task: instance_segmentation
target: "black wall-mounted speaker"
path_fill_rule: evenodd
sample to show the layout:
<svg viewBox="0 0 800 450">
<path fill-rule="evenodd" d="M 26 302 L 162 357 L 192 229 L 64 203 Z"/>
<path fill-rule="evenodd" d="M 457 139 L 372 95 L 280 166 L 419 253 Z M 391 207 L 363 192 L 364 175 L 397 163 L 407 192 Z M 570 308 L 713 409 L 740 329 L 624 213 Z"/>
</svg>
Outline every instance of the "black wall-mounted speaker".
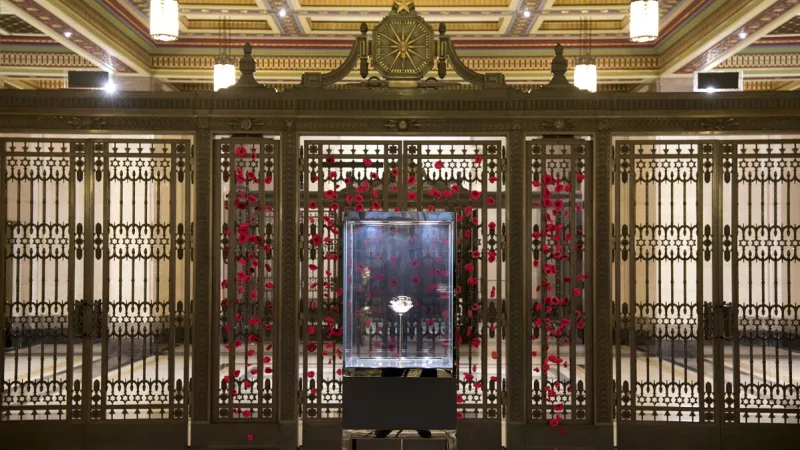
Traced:
<svg viewBox="0 0 800 450">
<path fill-rule="evenodd" d="M 722 91 L 743 91 L 743 84 L 742 73 L 737 71 L 732 72 L 701 72 L 695 73 L 695 83 L 694 90 L 697 92 Z"/>
<path fill-rule="evenodd" d="M 68 88 L 75 89 L 101 89 L 105 87 L 109 80 L 109 76 L 108 72 L 102 71 L 68 71 Z"/>
</svg>

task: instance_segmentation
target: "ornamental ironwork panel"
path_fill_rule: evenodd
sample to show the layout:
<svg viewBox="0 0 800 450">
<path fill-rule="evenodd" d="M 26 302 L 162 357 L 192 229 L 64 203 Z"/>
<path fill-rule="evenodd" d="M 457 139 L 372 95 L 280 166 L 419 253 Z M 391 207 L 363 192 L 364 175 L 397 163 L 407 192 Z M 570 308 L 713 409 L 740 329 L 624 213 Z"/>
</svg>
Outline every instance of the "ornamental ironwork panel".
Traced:
<svg viewBox="0 0 800 450">
<path fill-rule="evenodd" d="M 3 328 L 4 346 L 2 420 L 42 420 L 174 419 L 186 421 L 189 354 L 190 257 L 191 187 L 190 141 L 144 140 L 38 140 L 8 138 L 2 146 L 3 234 Z"/>
<path fill-rule="evenodd" d="M 550 426 L 564 432 L 561 421 L 584 423 L 591 421 L 590 411 L 591 355 L 590 337 L 591 293 L 589 250 L 587 236 L 591 235 L 590 223 L 586 219 L 586 207 L 591 204 L 590 183 L 588 179 L 591 150 L 590 142 L 578 139 L 535 139 L 527 142 L 528 173 L 530 185 L 530 235 L 528 246 L 530 252 L 531 298 L 528 308 L 530 316 L 531 402 L 530 419 L 537 421 L 547 420 Z"/>
<path fill-rule="evenodd" d="M 276 158 L 279 141 L 271 139 L 232 138 L 216 140 L 214 144 L 215 178 L 213 225 L 215 238 L 213 267 L 214 309 L 212 346 L 215 357 L 212 363 L 213 418 L 217 421 L 276 421 L 274 397 L 275 391 L 273 373 L 275 353 L 273 328 L 274 322 L 273 308 L 276 304 L 279 281 L 275 274 L 277 254 L 277 241 L 275 215 L 278 208 Z"/>
<path fill-rule="evenodd" d="M 402 141 L 398 140 L 344 140 L 338 141 L 306 140 L 302 148 L 299 221 L 301 229 L 300 254 L 301 263 L 300 334 L 303 351 L 301 358 L 301 417 L 306 418 L 336 418 L 341 416 L 342 362 L 341 248 L 340 229 L 344 211 L 452 211 L 457 213 L 457 231 L 455 309 L 457 378 L 459 382 L 458 415 L 462 418 L 500 418 L 502 414 L 505 292 L 504 287 L 505 236 L 504 149 L 502 139 Z M 394 346 L 389 327 L 376 318 L 370 318 L 361 328 L 363 345 Z M 410 326 L 413 333 L 419 333 L 425 345 L 442 345 L 437 339 L 439 324 L 451 318 L 431 315 Z"/>
<path fill-rule="evenodd" d="M 91 418 L 96 420 L 109 419 L 164 419 L 187 420 L 189 351 L 189 309 L 191 302 L 191 268 L 189 250 L 191 219 L 190 141 L 130 140 L 121 141 L 93 141 L 91 183 L 94 226 L 91 235 L 93 266 L 94 293 L 99 314 L 99 330 L 92 335 L 93 351 L 100 360 L 92 370 Z"/>
<path fill-rule="evenodd" d="M 717 419 L 714 412 L 713 330 L 710 324 L 712 309 L 712 285 L 706 278 L 712 276 L 712 190 L 714 143 L 699 141 L 673 142 L 625 141 L 617 143 L 615 157 L 615 296 L 614 308 L 617 421 L 634 421 L 713 422 Z"/>
<path fill-rule="evenodd" d="M 94 323 L 85 320 L 86 305 L 91 310 L 91 302 L 84 303 L 83 286 L 83 261 L 87 259 L 83 193 L 91 175 L 87 173 L 86 142 L 70 141 L 45 142 L 10 139 L 2 142 L 0 150 L 0 211 L 3 229 L 2 233 L 3 257 L 0 263 L 0 293 L 4 300 L 0 312 L 4 354 L 4 361 L 1 367 L 3 384 L 0 406 L 0 421 L 32 420 L 78 420 L 82 418 L 81 410 L 87 401 L 83 387 L 85 380 L 80 369 L 91 356 L 83 353 L 82 341 L 92 336 Z"/>
<path fill-rule="evenodd" d="M 729 423 L 800 424 L 800 284 L 794 279 L 800 277 L 800 211 L 797 204 L 800 199 L 800 140 L 754 140 L 723 143 L 721 161 L 722 176 L 721 227 L 722 302 L 717 306 L 718 334 L 724 341 L 724 422 Z"/>
</svg>

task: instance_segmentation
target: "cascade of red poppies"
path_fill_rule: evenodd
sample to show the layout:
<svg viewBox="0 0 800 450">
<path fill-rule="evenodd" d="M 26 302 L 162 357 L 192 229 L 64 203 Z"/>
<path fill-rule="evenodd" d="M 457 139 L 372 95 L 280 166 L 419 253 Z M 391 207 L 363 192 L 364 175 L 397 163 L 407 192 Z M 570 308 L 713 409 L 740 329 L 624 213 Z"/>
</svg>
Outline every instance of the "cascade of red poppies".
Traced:
<svg viewBox="0 0 800 450">
<path fill-rule="evenodd" d="M 534 272 L 541 270 L 541 280 L 535 288 L 536 294 L 542 300 L 534 299 L 532 308 L 533 328 L 532 338 L 534 342 L 544 339 L 539 346 L 545 351 L 540 355 L 535 349 L 530 356 L 542 362 L 532 370 L 536 373 L 543 373 L 546 381 L 548 373 L 560 366 L 568 368 L 570 363 L 551 351 L 551 343 L 558 347 L 559 341 L 569 345 L 570 326 L 579 330 L 584 329 L 586 318 L 582 310 L 574 305 L 581 301 L 588 274 L 578 274 L 574 279 L 568 274 L 559 274 L 561 264 L 583 251 L 583 228 L 576 227 L 577 236 L 571 236 L 569 221 L 576 220 L 583 207 L 579 204 L 571 204 L 567 208 L 560 197 L 567 196 L 574 187 L 566 180 L 545 173 L 540 180 L 535 180 L 531 183 L 541 194 L 541 200 L 533 203 L 534 209 L 542 211 L 545 222 L 543 229 L 536 225 L 531 235 L 536 257 L 533 261 Z M 568 394 L 572 391 L 574 380 L 570 380 L 569 385 L 564 386 L 558 381 L 545 383 L 543 401 L 549 405 L 550 414 L 549 425 L 563 435 L 566 431 L 562 423 L 565 405 L 558 395 L 563 386 Z M 574 177 L 577 183 L 583 182 L 586 175 L 579 173 Z M 559 315 L 560 319 L 554 320 L 554 315 Z M 568 221 L 565 227 L 564 218 Z"/>
</svg>

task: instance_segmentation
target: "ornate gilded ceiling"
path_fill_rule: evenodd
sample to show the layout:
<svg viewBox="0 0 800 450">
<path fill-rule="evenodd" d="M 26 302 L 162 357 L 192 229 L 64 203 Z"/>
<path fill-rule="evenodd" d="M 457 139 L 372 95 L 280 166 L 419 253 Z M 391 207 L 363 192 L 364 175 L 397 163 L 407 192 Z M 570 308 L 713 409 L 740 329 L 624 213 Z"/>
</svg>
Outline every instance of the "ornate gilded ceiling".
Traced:
<svg viewBox="0 0 800 450">
<path fill-rule="evenodd" d="M 259 78 L 278 87 L 298 82 L 302 72 L 333 70 L 343 61 L 362 22 L 373 28 L 391 8 L 392 0 L 180 0 L 180 40 L 170 43 L 155 43 L 148 35 L 149 0 L 0 0 L 0 72 L 7 85 L 24 88 L 57 88 L 67 70 L 98 68 L 114 72 L 119 77 L 150 77 L 175 90 L 208 90 L 215 56 L 220 52 L 219 30 L 222 17 L 230 21 L 233 55 L 246 42 L 252 43 L 257 61 Z M 720 67 L 744 70 L 749 89 L 792 88 L 800 78 L 800 0 L 660 0 L 661 26 L 659 39 L 647 45 L 628 41 L 628 0 L 417 0 L 416 9 L 435 28 L 444 23 L 461 57 L 473 70 L 503 72 L 510 83 L 534 87 L 547 81 L 553 45 L 562 43 L 570 60 L 578 54 L 581 17 L 591 17 L 593 24 L 593 53 L 597 59 L 601 89 L 633 90 L 662 75 L 690 76 L 694 71 Z"/>
</svg>

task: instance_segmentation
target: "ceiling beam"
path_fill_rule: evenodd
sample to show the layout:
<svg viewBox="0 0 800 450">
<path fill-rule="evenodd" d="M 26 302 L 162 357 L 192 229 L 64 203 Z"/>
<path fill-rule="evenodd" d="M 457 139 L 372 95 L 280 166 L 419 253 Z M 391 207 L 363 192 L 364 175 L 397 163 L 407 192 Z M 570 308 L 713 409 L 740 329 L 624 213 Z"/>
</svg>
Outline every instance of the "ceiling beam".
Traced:
<svg viewBox="0 0 800 450">
<path fill-rule="evenodd" d="M 6 12 L 10 12 L 17 16 L 36 28 L 49 37 L 66 48 L 89 61 L 97 67 L 104 70 L 112 70 L 112 68 L 101 56 L 96 54 L 77 44 L 74 40 L 66 38 L 62 33 L 56 31 L 29 13 L 12 2 L 4 0 L 0 0 L 0 5 Z"/>
<path fill-rule="evenodd" d="M 747 23 L 757 17 L 774 3 L 774 0 L 714 0 L 718 7 L 700 21 L 693 24 L 692 28 L 673 45 L 665 50 L 660 57 L 661 75 L 669 75 L 682 72 L 685 67 L 699 59 L 707 57 L 727 37 L 733 33 L 739 33 Z"/>
<path fill-rule="evenodd" d="M 727 59 L 756 42 L 798 15 L 800 15 L 800 4 L 790 8 L 780 9 L 786 5 L 777 5 L 785 2 L 775 2 L 778 7 L 768 9 L 743 27 L 743 32 L 748 35 L 743 40 L 739 35 L 742 31 L 735 31 L 722 39 L 713 50 L 700 57 L 698 67 L 691 63 L 687 66 L 694 71 L 705 71 L 712 70 Z"/>
<path fill-rule="evenodd" d="M 778 90 L 783 91 L 794 91 L 800 89 L 800 80 L 796 80 L 788 83 L 779 88 Z"/>
<path fill-rule="evenodd" d="M 108 18 L 92 7 L 91 2 L 71 0 L 36 0 L 41 6 L 57 16 L 72 28 L 80 33 L 94 44 L 121 61 L 139 74 L 150 74 L 150 62 L 149 49 L 143 47 L 137 42 L 121 31 L 130 26 L 114 17 L 116 23 L 112 23 Z"/>
</svg>

